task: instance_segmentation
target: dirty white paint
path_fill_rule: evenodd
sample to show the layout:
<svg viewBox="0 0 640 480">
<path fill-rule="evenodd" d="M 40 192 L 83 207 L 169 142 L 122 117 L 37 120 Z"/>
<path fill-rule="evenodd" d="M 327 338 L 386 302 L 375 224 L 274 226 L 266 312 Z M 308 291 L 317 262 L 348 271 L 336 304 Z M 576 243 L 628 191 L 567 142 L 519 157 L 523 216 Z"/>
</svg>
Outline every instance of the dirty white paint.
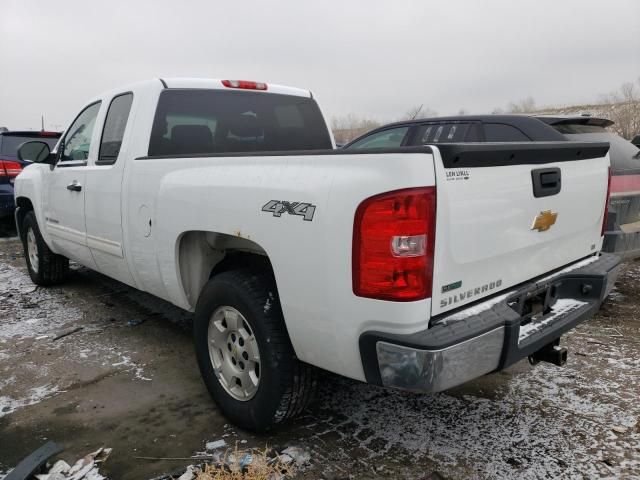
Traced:
<svg viewBox="0 0 640 480">
<path fill-rule="evenodd" d="M 445 324 L 450 322 L 462 320 L 467 318 L 481 313 L 490 309 L 495 305 L 501 302 L 514 292 L 511 291 L 506 293 L 492 298 L 483 302 L 477 304 L 464 310 L 449 316 L 445 318 L 438 322 L 438 324 L 443 323 Z"/>
</svg>

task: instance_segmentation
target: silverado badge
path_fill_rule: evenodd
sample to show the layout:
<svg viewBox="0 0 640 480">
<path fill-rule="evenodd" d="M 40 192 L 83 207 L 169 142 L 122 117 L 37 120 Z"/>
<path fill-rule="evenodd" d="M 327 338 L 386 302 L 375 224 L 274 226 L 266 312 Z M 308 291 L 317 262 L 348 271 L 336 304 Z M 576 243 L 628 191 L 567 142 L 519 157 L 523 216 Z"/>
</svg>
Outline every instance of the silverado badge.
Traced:
<svg viewBox="0 0 640 480">
<path fill-rule="evenodd" d="M 541 213 L 535 217 L 531 229 L 532 230 L 537 230 L 541 232 L 549 230 L 551 226 L 555 224 L 558 214 L 549 210 L 539 212 Z"/>
</svg>

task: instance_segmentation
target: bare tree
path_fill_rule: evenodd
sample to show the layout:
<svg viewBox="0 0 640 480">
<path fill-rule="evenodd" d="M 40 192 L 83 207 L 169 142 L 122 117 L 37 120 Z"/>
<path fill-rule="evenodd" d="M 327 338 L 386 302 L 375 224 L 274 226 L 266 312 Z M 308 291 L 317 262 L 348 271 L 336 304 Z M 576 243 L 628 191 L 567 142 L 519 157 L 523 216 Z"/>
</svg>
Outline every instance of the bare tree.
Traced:
<svg viewBox="0 0 640 480">
<path fill-rule="evenodd" d="M 608 118 L 615 122 L 613 126 L 610 127 L 612 131 L 629 140 L 640 133 L 640 77 L 636 83 L 631 82 L 627 82 L 621 85 L 619 89 L 601 98 L 601 103 L 612 105 L 611 106 Z"/>
<path fill-rule="evenodd" d="M 364 133 L 377 127 L 380 126 L 380 123 L 372 119 L 361 117 L 351 113 L 343 116 L 332 117 L 331 122 L 331 127 L 336 143 L 341 144 L 345 144 Z"/>
<path fill-rule="evenodd" d="M 420 105 L 412 107 L 405 112 L 406 113 L 399 118 L 398 117 L 398 121 L 409 120 L 413 120 L 417 118 L 425 118 L 437 116 L 437 112 L 427 107 L 426 109 L 423 104 Z"/>
<path fill-rule="evenodd" d="M 507 108 L 507 113 L 527 113 L 532 112 L 536 110 L 536 104 L 534 98 L 530 96 L 517 102 L 510 102 Z"/>
</svg>

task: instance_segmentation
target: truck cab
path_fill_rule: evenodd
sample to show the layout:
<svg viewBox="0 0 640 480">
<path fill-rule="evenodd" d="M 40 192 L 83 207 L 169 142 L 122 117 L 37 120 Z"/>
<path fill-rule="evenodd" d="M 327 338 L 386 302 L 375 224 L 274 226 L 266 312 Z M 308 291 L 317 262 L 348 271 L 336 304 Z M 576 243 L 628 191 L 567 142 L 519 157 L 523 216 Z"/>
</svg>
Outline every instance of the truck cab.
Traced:
<svg viewBox="0 0 640 480">
<path fill-rule="evenodd" d="M 315 98 L 306 90 L 252 81 L 178 78 L 149 81 L 114 90 L 87 101 L 53 150 L 38 141 L 21 146 L 22 159 L 34 161 L 16 178 L 16 217 L 31 278 L 38 286 L 63 283 L 70 259 L 194 313 L 194 345 L 203 381 L 223 413 L 240 427 L 265 431 L 300 413 L 312 395 L 318 368 L 377 385 L 423 392 L 440 392 L 528 357 L 561 365 L 567 353 L 559 344 L 560 335 L 591 317 L 614 284 L 619 259 L 600 254 L 608 195 L 609 143 L 558 141 L 555 135 L 542 142 L 458 142 L 456 136 L 475 128 L 474 123 L 418 127 L 431 143 L 412 147 L 400 145 L 337 150 Z"/>
</svg>

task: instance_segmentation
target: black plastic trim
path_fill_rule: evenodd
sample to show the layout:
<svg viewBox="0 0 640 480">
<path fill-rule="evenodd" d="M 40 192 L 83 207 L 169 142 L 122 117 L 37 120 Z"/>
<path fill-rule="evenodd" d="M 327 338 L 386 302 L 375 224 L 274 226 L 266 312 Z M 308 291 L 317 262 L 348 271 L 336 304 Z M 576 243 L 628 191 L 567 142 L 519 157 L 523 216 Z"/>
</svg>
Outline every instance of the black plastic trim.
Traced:
<svg viewBox="0 0 640 480">
<path fill-rule="evenodd" d="M 434 145 L 441 153 L 445 168 L 465 168 L 503 166 L 529 164 L 533 165 L 591 159 L 604 157 L 609 149 L 609 144 L 605 142 L 523 142 L 521 143 L 458 143 L 440 144 Z M 395 148 L 377 149 L 339 149 L 239 152 L 206 153 L 198 154 L 146 156 L 138 157 L 135 160 L 148 160 L 178 158 L 237 157 L 328 155 L 352 155 L 396 153 L 433 153 L 431 146 L 412 146 Z"/>
<path fill-rule="evenodd" d="M 360 353 L 366 382 L 382 386 L 377 356 L 376 344 L 381 341 L 416 349 L 435 351 L 444 349 L 479 336 L 500 327 L 505 328 L 505 337 L 499 365 L 497 370 L 501 370 L 542 348 L 558 338 L 564 333 L 589 318 L 596 312 L 605 296 L 612 274 L 620 265 L 619 257 L 609 254 L 602 254 L 598 260 L 583 267 L 546 279 L 551 273 L 513 289 L 510 295 L 487 310 L 462 320 L 449 323 L 437 323 L 433 327 L 408 335 L 387 333 L 374 331 L 364 332 L 359 339 Z M 512 299 L 550 285 L 556 287 L 558 298 L 575 298 L 587 302 L 586 306 L 570 313 L 525 340 L 522 344 L 518 343 L 519 327 L 523 317 L 507 304 Z M 450 316 L 453 312 L 448 312 L 440 317 Z M 583 287 L 588 284 L 590 288 L 585 291 Z M 467 305 L 463 309 L 471 307 Z"/>
<path fill-rule="evenodd" d="M 359 149 L 351 151 L 340 149 L 304 150 L 274 151 L 244 152 L 232 152 L 193 154 L 148 156 L 138 157 L 134 160 L 151 160 L 162 159 L 185 158 L 231 157 L 292 156 L 311 156 L 334 155 L 354 155 L 396 153 L 408 154 L 409 153 L 432 153 L 433 151 L 429 146 L 421 146 L 419 147 L 403 147 L 384 149 Z"/>
<path fill-rule="evenodd" d="M 22 226 L 19 221 L 20 217 L 21 208 L 20 206 L 16 206 L 14 212 L 14 219 L 17 233 L 17 237 L 21 240 L 23 239 L 21 229 Z"/>
<path fill-rule="evenodd" d="M 167 85 L 167 84 L 164 79 L 160 78 L 159 79 L 159 80 L 162 84 L 165 89 L 170 88 Z"/>
<path fill-rule="evenodd" d="M 531 165 L 582 160 L 604 157 L 609 149 L 609 142 L 520 142 L 518 143 L 473 143 L 439 144 L 437 146 L 441 153 L 445 168 L 463 168 L 486 167 L 520 165 L 531 164 Z"/>
<path fill-rule="evenodd" d="M 561 170 L 557 167 L 548 168 L 534 169 L 531 172 L 534 198 L 538 198 L 556 195 L 560 192 L 562 183 L 561 178 Z M 552 185 L 549 181 L 553 179 L 556 179 Z M 547 183 L 544 181 L 546 176 Z"/>
<path fill-rule="evenodd" d="M 66 160 L 64 161 L 59 161 L 55 164 L 55 168 L 64 168 L 79 167 L 83 167 L 87 166 L 88 162 L 86 161 L 82 161 Z M 73 164 L 67 164 L 67 162 L 71 163 Z"/>
</svg>

